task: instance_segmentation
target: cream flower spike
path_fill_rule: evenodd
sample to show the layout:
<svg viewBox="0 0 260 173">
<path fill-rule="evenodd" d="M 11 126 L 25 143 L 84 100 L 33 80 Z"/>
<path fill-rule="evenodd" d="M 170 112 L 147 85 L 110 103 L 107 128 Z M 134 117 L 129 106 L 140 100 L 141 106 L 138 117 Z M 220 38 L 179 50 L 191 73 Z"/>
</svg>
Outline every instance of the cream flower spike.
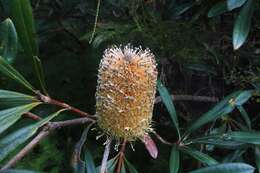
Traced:
<svg viewBox="0 0 260 173">
<path fill-rule="evenodd" d="M 155 58 L 149 49 L 135 48 L 130 45 L 122 47 L 114 46 L 105 50 L 103 57 L 99 66 L 97 90 L 96 93 L 96 114 L 98 117 L 98 124 L 103 131 L 109 136 L 119 139 L 125 139 L 129 141 L 133 141 L 139 138 L 142 139 L 151 129 L 152 114 L 156 89 L 157 72 Z"/>
</svg>

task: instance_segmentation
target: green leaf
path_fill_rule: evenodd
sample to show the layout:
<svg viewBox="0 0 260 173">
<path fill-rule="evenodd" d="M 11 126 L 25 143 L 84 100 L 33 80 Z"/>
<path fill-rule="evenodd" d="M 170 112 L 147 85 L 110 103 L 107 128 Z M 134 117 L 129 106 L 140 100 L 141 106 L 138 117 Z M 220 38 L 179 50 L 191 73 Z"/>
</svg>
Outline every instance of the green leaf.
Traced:
<svg viewBox="0 0 260 173">
<path fill-rule="evenodd" d="M 240 159 L 242 159 L 242 155 L 246 152 L 247 148 L 242 148 L 244 149 L 238 149 L 236 150 L 232 153 L 231 153 L 224 157 L 224 160 L 223 158 L 222 163 L 229 163 L 237 161 Z"/>
<path fill-rule="evenodd" d="M 251 128 L 251 122 L 249 116 L 246 111 L 243 107 L 244 106 L 237 106 L 237 107 L 241 114 L 247 125 L 250 130 Z"/>
<path fill-rule="evenodd" d="M 38 56 L 38 46 L 37 42 L 36 33 L 33 15 L 32 13 L 32 9 L 29 0 L 11 0 L 11 15 L 15 25 L 18 34 L 19 40 L 24 50 L 27 55 L 32 57 L 34 56 Z"/>
<path fill-rule="evenodd" d="M 250 90 L 246 90 L 244 91 L 237 91 L 227 96 L 221 101 L 211 109 L 211 110 L 204 114 L 198 119 L 194 122 L 193 122 L 191 126 L 186 130 L 185 135 L 187 135 L 192 132 L 193 132 L 205 124 L 214 120 L 220 117 L 221 116 L 229 113 L 232 112 L 235 107 L 235 106 L 239 106 L 245 103 L 252 95 L 252 91 Z"/>
<path fill-rule="evenodd" d="M 0 88 L 0 104 L 2 105 L 4 104 L 9 106 L 10 105 L 22 105 L 27 104 L 38 101 L 35 97 L 12 91 L 5 90 L 1 90 Z"/>
<path fill-rule="evenodd" d="M 232 146 L 239 146 L 243 144 L 250 144 L 259 145 L 260 143 L 260 132 L 252 132 L 232 131 L 234 132 L 230 132 L 222 134 L 218 134 L 210 135 L 203 137 L 198 138 L 190 140 L 188 143 L 190 142 L 193 143 L 203 143 L 215 145 Z"/>
<path fill-rule="evenodd" d="M 160 80 L 157 80 L 157 88 L 160 94 L 162 101 L 166 107 L 176 128 L 179 138 L 180 138 L 180 136 L 179 125 L 177 116 L 176 112 L 171 96 L 166 88 L 161 82 Z"/>
<path fill-rule="evenodd" d="M 123 162 L 122 167 L 120 173 L 126 173 L 126 171 L 125 164 Z"/>
<path fill-rule="evenodd" d="M 8 63 L 4 58 L 0 56 L 0 71 L 6 75 L 7 76 L 14 80 L 15 80 L 26 87 L 28 89 L 32 91 L 34 91 L 34 89 L 30 83 L 17 71 L 9 64 Z"/>
<path fill-rule="evenodd" d="M 8 170 L 0 171 L 0 173 L 40 173 L 38 172 L 27 170 L 20 170 L 14 169 L 10 169 Z"/>
<path fill-rule="evenodd" d="M 35 56 L 33 57 L 35 70 L 37 74 L 38 79 L 40 83 L 42 89 L 45 94 L 47 94 L 45 79 L 43 78 L 45 78 L 44 75 L 42 64 L 41 59 L 40 61 L 39 57 Z"/>
<path fill-rule="evenodd" d="M 181 147 L 181 149 L 180 147 L 181 151 L 189 155 L 202 163 L 206 165 L 210 166 L 218 164 L 218 162 L 214 159 L 208 155 L 201 152 L 192 148 L 186 147 Z"/>
<path fill-rule="evenodd" d="M 227 0 L 227 6 L 229 11 L 230 9 L 230 11 L 236 8 L 238 8 L 242 6 L 247 0 Z"/>
<path fill-rule="evenodd" d="M 245 144 L 241 142 L 233 141 L 222 139 L 222 137 L 220 134 L 219 136 L 216 135 L 212 136 L 204 137 L 192 140 L 192 143 L 207 144 L 217 146 L 221 148 L 231 149 L 235 149 L 240 148 L 245 145 Z"/>
<path fill-rule="evenodd" d="M 229 139 L 227 140 L 231 140 L 235 141 L 249 144 L 260 145 L 260 132 L 252 132 L 254 131 L 246 132 L 239 131 L 235 132 L 236 131 L 232 132 L 226 133 L 226 137 Z"/>
<path fill-rule="evenodd" d="M 254 10 L 255 5 L 254 4 L 254 0 L 247 0 L 246 4 L 243 6 L 238 16 L 237 16 L 233 30 L 233 46 L 234 50 L 236 50 L 240 48 L 244 43 L 245 42 L 250 30 L 251 24 L 251 20 Z"/>
<path fill-rule="evenodd" d="M 125 158 L 125 162 L 128 170 L 129 172 L 130 173 L 138 173 L 138 172 L 132 164 Z"/>
<path fill-rule="evenodd" d="M 14 26 L 11 20 L 8 17 L 0 26 L 0 44 L 1 42 L 0 51 L 0 55 L 4 57 L 8 62 L 12 62 L 14 59 L 16 55 L 17 51 L 18 43 L 17 34 Z"/>
<path fill-rule="evenodd" d="M 217 75 L 217 74 L 216 70 L 212 67 L 208 65 L 200 64 L 189 64 L 185 65 L 185 68 L 192 70 L 197 71 L 208 74 Z"/>
<path fill-rule="evenodd" d="M 220 164 L 213 166 L 208 167 L 199 169 L 194 171 L 189 172 L 192 173 L 253 173 L 255 168 L 250 165 L 243 163 L 228 163 L 224 164 Z"/>
<path fill-rule="evenodd" d="M 255 149 L 255 157 L 257 168 L 258 168 L 258 172 L 260 172 L 260 147 L 258 146 L 256 146 Z"/>
<path fill-rule="evenodd" d="M 25 142 L 26 141 L 36 133 L 37 129 L 38 128 L 34 125 L 32 125 L 22 128 L 15 132 L 7 136 L 1 140 L 0 141 L 0 161 L 2 161 L 7 155 L 21 144 Z"/>
<path fill-rule="evenodd" d="M 20 119 L 23 114 L 29 111 L 41 103 L 39 102 L 35 102 L 37 103 L 33 103 L 25 105 L 12 108 L 7 109 L 0 111 L 0 134 L 12 125 L 18 120 Z"/>
<path fill-rule="evenodd" d="M 29 0 L 11 0 L 11 15 L 15 25 L 18 34 L 19 40 L 27 56 L 31 58 L 37 77 L 44 92 L 46 93 L 46 86 L 45 84 L 43 71 L 40 59 L 38 57 L 38 48 L 36 31 L 32 11 L 31 5 Z"/>
<path fill-rule="evenodd" d="M 76 173 L 85 173 L 86 165 L 85 167 L 86 163 L 85 162 L 81 160 L 81 152 L 82 148 L 85 143 L 87 139 L 87 137 L 89 130 L 93 124 L 94 123 L 90 124 L 84 129 L 84 130 L 79 141 L 76 143 L 72 156 L 71 164 L 73 168 L 73 171 Z"/>
<path fill-rule="evenodd" d="M 38 129 L 47 123 L 52 119 L 55 117 L 65 109 L 58 111 L 45 118 L 38 122 L 32 125 L 27 126 L 20 129 L 8 135 L 2 139 L 0 141 L 0 161 L 2 161 L 8 154 L 14 150 L 23 143 L 25 142 L 36 133 Z"/>
<path fill-rule="evenodd" d="M 80 139 L 75 146 L 72 156 L 71 164 L 75 173 L 84 173 L 86 168 L 86 164 L 87 164 L 85 160 L 85 162 L 81 160 L 81 152 L 82 148 L 85 143 L 86 142 L 89 130 L 93 124 L 94 123 L 90 124 L 86 127 L 81 135 Z"/>
<path fill-rule="evenodd" d="M 222 14 L 228 11 L 227 6 L 227 4 L 224 0 L 223 2 L 220 2 L 215 5 L 209 10 L 208 15 L 209 18 L 217 16 Z"/>
<path fill-rule="evenodd" d="M 66 109 L 62 109 L 58 111 L 57 111 L 54 113 L 48 116 L 35 124 L 35 127 L 36 125 L 38 129 L 39 128 L 51 121 L 53 119 L 57 116 L 62 112 L 68 110 Z"/>
<path fill-rule="evenodd" d="M 177 16 L 176 17 L 181 15 L 187 11 L 194 6 L 195 3 L 193 2 L 187 2 L 189 3 L 185 3 L 180 5 L 175 8 L 174 7 L 174 12 L 173 16 Z"/>
<path fill-rule="evenodd" d="M 89 150 L 86 150 L 85 153 L 85 165 L 86 171 L 84 172 L 89 173 L 97 173 L 93 159 L 93 158 Z"/>
<path fill-rule="evenodd" d="M 246 90 L 242 92 L 235 98 L 234 103 L 236 106 L 241 106 L 242 105 L 252 96 L 253 90 Z"/>
<path fill-rule="evenodd" d="M 170 163 L 170 173 L 178 173 L 180 165 L 180 156 L 179 149 L 175 144 L 172 148 L 170 158 L 169 165 Z"/>
</svg>

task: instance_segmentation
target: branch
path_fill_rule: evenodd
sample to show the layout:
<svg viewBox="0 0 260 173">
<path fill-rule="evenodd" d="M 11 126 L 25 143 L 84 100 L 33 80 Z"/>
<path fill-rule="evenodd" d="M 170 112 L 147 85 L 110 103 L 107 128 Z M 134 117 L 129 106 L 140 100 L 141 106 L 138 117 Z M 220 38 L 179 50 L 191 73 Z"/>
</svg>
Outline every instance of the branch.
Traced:
<svg viewBox="0 0 260 173">
<path fill-rule="evenodd" d="M 95 120 L 88 118 L 77 118 L 79 119 L 70 120 L 55 122 L 50 122 L 45 126 L 43 127 L 42 131 L 40 131 L 36 137 L 34 137 L 32 141 L 27 145 L 17 154 L 3 166 L 0 170 L 1 171 L 8 169 L 12 167 L 25 156 L 38 144 L 53 131 L 60 128 L 69 126 L 73 125 L 84 124 L 88 122 L 95 122 Z"/>
<path fill-rule="evenodd" d="M 121 171 L 124 159 L 124 155 L 126 143 L 127 141 L 124 139 L 122 146 L 119 153 L 119 157 L 117 167 L 116 173 L 120 173 Z"/>
<path fill-rule="evenodd" d="M 153 133 L 156 137 L 158 140 L 167 145 L 173 145 L 174 143 L 169 142 L 162 138 L 159 134 L 154 131 Z"/>
<path fill-rule="evenodd" d="M 58 106 L 64 108 L 71 110 L 71 111 L 76 113 L 83 117 L 88 117 L 94 121 L 95 121 L 95 115 L 91 115 L 88 113 L 74 107 L 69 105 L 66 103 L 53 99 L 51 97 L 41 94 L 43 93 L 37 92 L 36 93 L 38 96 L 38 100 L 39 98 L 42 102 Z"/>
<path fill-rule="evenodd" d="M 87 139 L 88 132 L 91 127 L 93 123 L 89 124 L 87 128 L 85 128 L 82 134 L 80 139 L 76 144 L 72 155 L 71 164 L 74 169 L 77 169 L 73 172 L 77 172 L 76 170 L 78 169 L 79 165 L 84 165 L 84 163 L 81 159 L 80 157 L 82 149 L 83 146 Z"/>
<path fill-rule="evenodd" d="M 103 156 L 102 162 L 101 166 L 100 173 L 106 173 L 107 165 L 107 161 L 109 156 L 110 150 L 111 141 L 113 140 L 109 139 L 108 138 L 107 142 Z"/>
<path fill-rule="evenodd" d="M 33 113 L 29 112 L 26 113 L 22 115 L 24 116 L 24 117 L 32 119 L 38 121 L 42 119 L 41 117 Z"/>
<path fill-rule="evenodd" d="M 173 101 L 193 101 L 208 102 L 218 102 L 219 100 L 219 99 L 215 97 L 201 96 L 184 95 L 171 95 Z M 162 101 L 161 97 L 159 96 L 158 95 L 155 99 L 155 104 L 156 104 Z"/>
</svg>

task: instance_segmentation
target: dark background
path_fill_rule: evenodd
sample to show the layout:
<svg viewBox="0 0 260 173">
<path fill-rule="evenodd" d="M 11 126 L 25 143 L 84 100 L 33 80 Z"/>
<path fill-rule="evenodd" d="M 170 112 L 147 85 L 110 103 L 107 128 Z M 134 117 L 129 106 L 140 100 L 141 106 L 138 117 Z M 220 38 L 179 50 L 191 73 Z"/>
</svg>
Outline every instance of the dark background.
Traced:
<svg viewBox="0 0 260 173">
<path fill-rule="evenodd" d="M 40 50 L 40 57 L 42 61 L 46 78 L 47 88 L 50 95 L 92 114 L 95 114 L 95 94 L 98 66 L 104 50 L 112 44 L 123 45 L 130 43 L 135 46 L 149 47 L 156 56 L 158 64 L 159 76 L 158 76 L 172 94 L 182 94 L 215 97 L 220 99 L 233 91 L 241 89 L 251 89 L 259 87 L 260 59 L 260 39 L 259 31 L 260 25 L 259 0 L 257 3 L 255 12 L 252 18 L 252 25 L 249 36 L 245 44 L 239 50 L 234 51 L 232 45 L 232 32 L 234 21 L 239 9 L 228 12 L 213 18 L 208 18 L 207 13 L 218 1 L 211 1 L 203 0 L 197 1 L 191 6 L 187 5 L 194 1 L 184 0 L 111 0 L 101 1 L 97 24 L 93 40 L 89 44 L 95 23 L 97 1 L 91 0 L 32 0 Z M 18 163 L 18 168 L 24 168 L 52 173 L 67 173 L 72 172 L 70 164 L 71 155 L 75 144 L 79 139 L 84 127 L 77 126 L 59 130 L 46 139 L 37 147 L 22 161 Z M 168 163 L 171 148 L 155 140 L 159 149 L 159 157 L 155 160 L 150 157 L 143 144 L 139 141 L 134 143 L 135 152 L 128 145 L 126 157 L 142 173 L 158 173 L 169 172 Z M 191 101 L 176 101 L 175 105 L 178 113 L 182 131 L 198 117 L 209 109 L 214 103 Z M 167 111 L 163 105 L 160 103 L 155 106 L 154 115 L 154 127 L 164 138 L 174 142 L 177 137 Z M 89 136 L 85 147 L 89 148 L 97 164 L 102 160 L 104 137 L 97 141 L 94 137 L 98 134 L 94 130 Z M 21 50 L 13 64 L 30 82 L 34 81 L 31 67 Z M 253 120 L 253 129 L 259 129 L 259 101 L 257 97 L 244 106 Z M 194 160 L 182 155 L 182 168 L 183 172 L 197 168 L 199 164 Z M 208 153 L 218 160 L 222 160 L 230 151 L 226 150 L 215 150 Z M 23 90 L 4 77 L 0 82 L 2 88 L 14 88 L 18 90 Z M 5 19 L 9 13 L 8 8 L 3 4 L 8 4 L 6 0 L 1 1 L 1 20 Z M 249 152 L 240 158 L 250 163 L 254 162 Z M 47 107 L 38 113 L 44 115 L 52 111 Z M 67 113 L 59 119 L 66 119 L 74 115 Z M 239 112 L 234 112 L 232 116 L 237 116 Z M 180 10 L 187 6 L 186 12 Z"/>
</svg>

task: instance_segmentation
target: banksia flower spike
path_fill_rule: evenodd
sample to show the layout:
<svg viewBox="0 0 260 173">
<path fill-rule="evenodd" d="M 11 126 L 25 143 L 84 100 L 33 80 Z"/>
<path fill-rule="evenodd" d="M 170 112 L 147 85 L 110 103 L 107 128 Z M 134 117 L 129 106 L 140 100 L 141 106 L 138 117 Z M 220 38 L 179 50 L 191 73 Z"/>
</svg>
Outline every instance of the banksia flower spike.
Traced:
<svg viewBox="0 0 260 173">
<path fill-rule="evenodd" d="M 157 72 L 155 58 L 149 49 L 142 50 L 141 48 L 134 48 L 129 45 L 122 47 L 114 47 L 106 49 L 105 51 L 99 67 L 97 88 L 96 95 L 96 114 L 98 117 L 98 125 L 107 135 L 113 138 L 131 141 L 138 139 L 143 139 L 151 129 L 152 114 L 156 89 Z"/>
</svg>

